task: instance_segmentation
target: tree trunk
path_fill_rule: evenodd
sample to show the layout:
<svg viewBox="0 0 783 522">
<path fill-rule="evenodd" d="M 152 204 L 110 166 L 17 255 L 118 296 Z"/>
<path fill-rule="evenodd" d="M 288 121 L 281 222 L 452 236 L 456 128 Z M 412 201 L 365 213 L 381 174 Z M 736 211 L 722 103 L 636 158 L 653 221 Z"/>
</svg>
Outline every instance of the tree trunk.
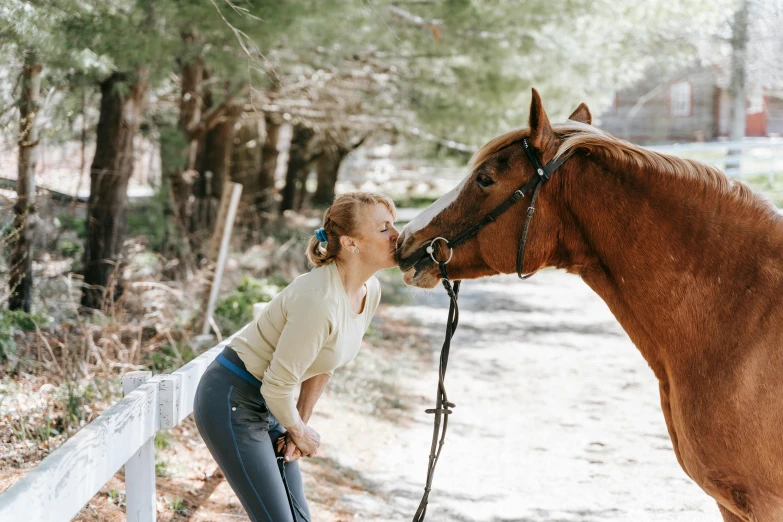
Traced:
<svg viewBox="0 0 783 522">
<path fill-rule="evenodd" d="M 317 182 L 317 187 L 313 199 L 313 204 L 317 206 L 328 206 L 333 202 L 335 195 L 335 187 L 338 180 L 339 169 L 342 163 L 347 156 L 362 145 L 369 136 L 369 134 L 357 140 L 353 141 L 347 146 L 340 144 L 329 146 L 324 146 L 323 152 L 316 162 Z"/>
<path fill-rule="evenodd" d="M 198 166 L 199 176 L 194 188 L 195 199 L 193 217 L 191 224 L 192 239 L 197 243 L 192 246 L 200 248 L 206 247 L 205 241 L 209 238 L 217 216 L 218 208 L 224 184 L 229 177 L 233 142 L 234 126 L 239 114 L 236 108 L 232 107 L 226 111 L 225 116 L 207 132 L 205 136 Z"/>
<path fill-rule="evenodd" d="M 254 202 L 256 209 L 261 212 L 271 212 L 274 207 L 274 203 L 275 175 L 277 168 L 279 152 L 278 147 L 278 141 L 281 125 L 268 114 L 265 114 L 265 134 L 263 147 L 261 153 L 261 167 L 259 173 L 259 191 L 256 195 Z"/>
<path fill-rule="evenodd" d="M 230 180 L 243 185 L 242 199 L 249 202 L 254 202 L 259 193 L 266 188 L 260 176 L 261 168 L 261 156 L 262 146 L 260 142 L 262 134 L 260 118 L 252 117 L 240 119 L 241 125 L 235 130 L 233 140 L 230 164 Z"/>
<path fill-rule="evenodd" d="M 732 31 L 732 63 L 730 93 L 731 97 L 730 130 L 729 138 L 731 142 L 741 142 L 745 136 L 746 126 L 746 105 L 747 59 L 749 0 L 741 0 L 733 22 Z M 729 159 L 733 162 L 725 168 L 729 175 L 740 175 L 742 149 L 738 147 L 729 149 Z"/>
<path fill-rule="evenodd" d="M 336 151 L 330 151 L 321 155 L 316 163 L 317 183 L 317 187 L 313 197 L 313 204 L 317 206 L 327 206 L 331 204 L 335 196 L 335 187 L 338 177 L 338 173 L 340 165 L 344 157 Z"/>
<path fill-rule="evenodd" d="M 186 136 L 190 137 L 201 122 L 202 110 L 204 106 L 203 88 L 204 72 L 204 66 L 199 37 L 194 27 L 182 35 L 185 50 L 181 67 L 181 96 L 180 101 L 179 128 L 184 132 Z M 186 167 L 188 171 L 196 168 L 197 142 L 192 139 L 188 141 Z"/>
<path fill-rule="evenodd" d="M 308 144 L 315 133 L 310 129 L 302 126 L 298 126 L 293 129 L 293 133 L 289 150 L 289 156 L 286 177 L 286 182 L 282 192 L 282 199 L 280 207 L 280 213 L 296 208 L 296 202 L 297 194 L 300 193 L 301 187 L 306 178 L 309 161 L 308 155 Z"/>
<path fill-rule="evenodd" d="M 103 308 L 105 291 L 120 258 L 127 220 L 127 188 L 134 164 L 133 144 L 142 116 L 142 107 L 147 88 L 147 70 L 139 69 L 134 76 L 123 73 L 114 73 L 101 84 L 101 101 L 95 154 L 91 169 L 91 187 L 87 213 L 87 235 L 84 258 L 84 278 L 85 288 L 82 299 L 82 305 L 93 308 Z"/>
<path fill-rule="evenodd" d="M 13 245 L 10 260 L 11 268 L 9 282 L 10 290 L 9 309 L 30 312 L 31 308 L 33 279 L 32 274 L 32 237 L 33 233 L 32 218 L 35 196 L 35 171 L 37 163 L 37 154 L 38 134 L 36 124 L 40 86 L 40 76 L 42 67 L 35 52 L 31 50 L 26 53 L 22 81 L 22 88 L 19 102 L 20 112 L 17 193 L 17 201 L 14 206 L 13 235 Z"/>
<path fill-rule="evenodd" d="M 293 208 L 298 212 L 302 210 L 302 208 L 306 207 L 309 194 L 307 188 L 307 183 L 310 177 L 312 168 L 312 161 L 308 161 L 304 169 L 301 170 L 299 178 L 296 184 L 297 189 Z"/>
<path fill-rule="evenodd" d="M 164 154 L 163 145 L 164 137 L 166 144 L 166 157 L 162 158 L 163 175 L 170 181 L 170 195 L 180 233 L 186 238 L 191 211 L 190 204 L 194 184 L 197 180 L 196 166 L 199 144 L 195 134 L 200 124 L 207 94 L 204 93 L 203 84 L 206 76 L 202 53 L 202 44 L 194 27 L 182 33 L 184 51 L 179 60 L 181 84 L 180 111 L 176 128 L 169 127 L 165 136 L 161 135 L 161 154 Z"/>
</svg>

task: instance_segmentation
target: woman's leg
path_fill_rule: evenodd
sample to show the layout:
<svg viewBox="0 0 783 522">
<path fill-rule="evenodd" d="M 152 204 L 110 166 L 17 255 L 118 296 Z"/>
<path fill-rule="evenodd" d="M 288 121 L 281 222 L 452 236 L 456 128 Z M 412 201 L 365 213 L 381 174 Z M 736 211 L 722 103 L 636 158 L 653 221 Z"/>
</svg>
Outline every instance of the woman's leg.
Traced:
<svg viewBox="0 0 783 522">
<path fill-rule="evenodd" d="M 268 431 L 270 416 L 259 392 L 255 390 L 257 398 L 253 396 L 253 388 L 249 390 L 226 369 L 215 361 L 203 376 L 199 384 L 194 405 L 194 416 L 201 436 L 252 520 L 260 522 L 292 522 L 291 510 L 280 474 L 273 445 Z"/>
</svg>

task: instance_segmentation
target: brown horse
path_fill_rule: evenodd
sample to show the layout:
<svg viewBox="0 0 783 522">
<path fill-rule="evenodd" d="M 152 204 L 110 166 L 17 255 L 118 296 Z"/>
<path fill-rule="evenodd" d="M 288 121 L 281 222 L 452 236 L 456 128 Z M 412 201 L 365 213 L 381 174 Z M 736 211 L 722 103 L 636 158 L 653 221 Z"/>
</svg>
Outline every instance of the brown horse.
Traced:
<svg viewBox="0 0 783 522">
<path fill-rule="evenodd" d="M 470 173 L 454 191 L 446 194 L 405 227 L 398 240 L 397 257 L 407 284 L 428 288 L 438 285 L 441 273 L 433 262 L 415 263 L 415 254 L 437 237 L 450 239 L 473 226 L 536 174 L 522 147 L 524 137 L 541 163 L 573 154 L 540 190 L 524 253 L 523 271 L 530 273 L 545 267 L 557 267 L 578 275 L 605 301 L 658 378 L 662 409 L 677 458 L 684 471 L 706 492 L 715 498 L 725 521 L 783 521 L 783 218 L 771 203 L 742 184 L 701 163 L 655 153 L 622 141 L 592 126 L 589 109 L 582 103 L 565 124 L 552 126 L 534 89 L 528 128 L 511 132 L 490 141 L 473 156 Z M 441 261 L 453 255 L 448 267 L 449 277 L 456 280 L 514 272 L 518 246 L 531 196 L 526 194 L 524 200 L 451 251 L 444 241 L 436 241 L 435 254 Z"/>
</svg>

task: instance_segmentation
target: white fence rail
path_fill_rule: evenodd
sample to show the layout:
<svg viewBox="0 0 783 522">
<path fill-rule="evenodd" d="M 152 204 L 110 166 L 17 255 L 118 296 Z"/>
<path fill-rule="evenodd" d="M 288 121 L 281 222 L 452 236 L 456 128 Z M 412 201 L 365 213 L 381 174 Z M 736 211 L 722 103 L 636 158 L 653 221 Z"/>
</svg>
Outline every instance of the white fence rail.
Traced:
<svg viewBox="0 0 783 522">
<path fill-rule="evenodd" d="M 718 142 L 688 143 L 645 147 L 651 150 L 684 158 L 694 159 L 719 168 L 730 175 L 741 178 L 747 178 L 757 176 L 767 176 L 770 184 L 774 183 L 776 174 L 783 173 L 783 138 L 766 138 L 762 139 L 749 139 L 739 142 Z"/>
<path fill-rule="evenodd" d="M 63 522 L 71 520 L 121 467 L 125 466 L 127 521 L 132 522 L 154 522 L 156 518 L 155 463 L 154 436 L 158 430 L 172 428 L 184 420 L 192 411 L 196 388 L 201 377 L 209 365 L 229 342 L 228 338 L 171 374 L 163 374 L 150 377 L 150 372 L 132 372 L 123 377 L 123 391 L 126 396 L 78 432 L 0 496 L 0 521 Z M 260 306 L 256 305 L 253 312 L 260 312 Z"/>
<path fill-rule="evenodd" d="M 438 165 L 428 161 L 377 156 L 370 156 L 364 155 L 349 156 L 341 170 L 338 186 L 340 191 L 358 190 L 377 190 L 395 194 L 410 193 L 429 196 L 442 194 L 456 186 L 468 173 L 467 168 L 463 163 L 443 164 Z M 783 174 L 783 138 L 748 138 L 740 142 L 719 141 L 711 142 L 697 142 L 644 147 L 650 150 L 684 158 L 694 159 L 719 168 L 731 176 L 742 178 L 766 176 L 771 184 L 776 174 Z"/>
</svg>

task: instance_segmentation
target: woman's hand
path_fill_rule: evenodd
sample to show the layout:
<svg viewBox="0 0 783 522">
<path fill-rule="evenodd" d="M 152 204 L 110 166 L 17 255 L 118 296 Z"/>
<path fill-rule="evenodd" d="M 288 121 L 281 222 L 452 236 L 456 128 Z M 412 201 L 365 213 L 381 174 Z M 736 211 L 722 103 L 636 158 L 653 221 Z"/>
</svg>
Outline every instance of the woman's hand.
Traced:
<svg viewBox="0 0 783 522">
<path fill-rule="evenodd" d="M 318 433 L 300 420 L 295 426 L 290 427 L 286 427 L 287 435 L 293 440 L 294 445 L 289 444 L 286 450 L 286 457 L 293 455 L 295 448 L 299 449 L 302 455 L 309 457 L 315 456 L 320 445 L 320 437 Z"/>
<path fill-rule="evenodd" d="M 281 456 L 284 456 L 286 462 L 292 462 L 298 460 L 302 455 L 301 451 L 295 444 L 288 433 L 287 433 L 280 437 L 279 437 L 276 443 L 276 453 Z M 292 446 L 294 448 L 290 455 L 285 455 Z"/>
</svg>

